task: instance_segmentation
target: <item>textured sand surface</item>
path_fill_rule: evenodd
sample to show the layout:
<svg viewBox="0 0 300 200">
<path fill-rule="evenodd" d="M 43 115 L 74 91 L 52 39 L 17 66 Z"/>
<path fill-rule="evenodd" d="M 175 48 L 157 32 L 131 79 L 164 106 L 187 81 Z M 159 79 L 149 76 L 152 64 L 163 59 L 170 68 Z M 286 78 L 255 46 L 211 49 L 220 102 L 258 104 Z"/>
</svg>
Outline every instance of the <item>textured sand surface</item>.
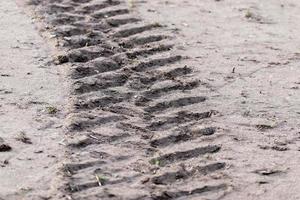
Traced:
<svg viewBox="0 0 300 200">
<path fill-rule="evenodd" d="M 130 200 L 201 199 L 293 200 L 300 199 L 299 140 L 300 88 L 300 38 L 299 16 L 300 4 L 297 0 L 275 1 L 243 0 L 197 1 L 177 0 L 167 1 L 155 0 L 147 1 L 129 0 L 51 0 L 47 1 L 33 0 L 25 8 L 31 10 L 31 14 L 38 23 L 45 41 L 50 41 L 58 53 L 46 62 L 49 68 L 39 73 L 46 74 L 51 71 L 46 80 L 56 80 L 46 92 L 48 96 L 36 94 L 43 97 L 43 102 L 52 105 L 57 103 L 60 111 L 55 117 L 42 115 L 46 121 L 53 120 L 53 124 L 48 130 L 50 135 L 54 128 L 63 124 L 65 128 L 53 134 L 54 142 L 43 138 L 52 152 L 56 148 L 66 151 L 53 160 L 47 159 L 42 165 L 55 161 L 60 168 L 51 167 L 49 171 L 38 169 L 46 181 L 55 173 L 56 180 L 50 183 L 52 193 L 44 193 L 53 199 L 126 199 Z M 67 93 L 56 75 L 57 69 L 66 69 L 63 82 L 71 86 Z M 4 142 L 11 144 L 8 134 L 3 134 Z M 45 50 L 38 50 L 39 54 L 51 55 Z M 36 105 L 35 109 L 43 108 L 44 104 Z M 14 99 L 23 95 L 15 93 Z M 37 43 L 43 40 L 37 35 Z M 62 94 L 50 98 L 51 94 Z M 28 170 L 25 174 L 36 173 Z M 4 120 L 12 119 L 5 115 Z M 40 110 L 29 113 L 38 114 Z M 7 174 L 5 179 L 12 180 Z M 33 192 L 28 194 L 37 197 Z M 8 189 L 16 189 L 10 185 Z"/>
</svg>

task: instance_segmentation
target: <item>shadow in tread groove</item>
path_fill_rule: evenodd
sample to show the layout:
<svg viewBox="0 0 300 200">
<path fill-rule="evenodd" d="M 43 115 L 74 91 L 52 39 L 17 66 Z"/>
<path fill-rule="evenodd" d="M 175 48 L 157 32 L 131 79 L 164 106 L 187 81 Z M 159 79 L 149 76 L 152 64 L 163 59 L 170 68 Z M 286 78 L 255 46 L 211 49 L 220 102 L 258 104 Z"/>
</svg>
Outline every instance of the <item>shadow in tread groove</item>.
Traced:
<svg viewBox="0 0 300 200">
<path fill-rule="evenodd" d="M 197 157 L 208 153 L 214 153 L 218 152 L 221 148 L 221 147 L 216 145 L 213 145 L 209 146 L 201 147 L 190 150 L 178 152 L 170 153 L 171 154 L 166 154 L 162 156 L 155 158 L 151 159 L 150 162 L 154 164 L 157 163 L 162 167 L 172 163 L 176 161 L 182 161 Z"/>
<path fill-rule="evenodd" d="M 161 138 L 153 140 L 150 143 L 152 147 L 164 147 L 169 145 L 173 145 L 178 143 L 187 141 L 195 139 L 202 136 L 206 136 L 214 134 L 216 129 L 211 127 L 207 128 L 201 129 L 196 129 L 192 131 L 190 130 L 186 130 L 182 131 L 178 134 L 173 134 L 166 137 Z"/>
<path fill-rule="evenodd" d="M 155 184 L 162 185 L 170 184 L 175 182 L 179 180 L 183 180 L 187 179 L 195 174 L 206 175 L 210 173 L 214 172 L 218 170 L 224 169 L 225 165 L 225 163 L 215 163 L 204 166 L 198 166 L 189 171 L 185 170 L 187 169 L 182 169 L 178 171 L 174 172 L 168 172 L 163 174 L 159 176 L 154 177 L 150 180 Z"/>
<path fill-rule="evenodd" d="M 186 97 L 180 98 L 175 100 L 162 102 L 150 107 L 145 108 L 144 110 L 151 113 L 160 112 L 170 108 L 176 108 L 185 106 L 195 104 L 202 102 L 204 102 L 206 99 L 206 97 L 199 96 L 201 97 Z"/>
<path fill-rule="evenodd" d="M 153 195 L 152 198 L 154 200 L 168 200 L 178 198 L 180 197 L 193 195 L 197 194 L 201 194 L 206 192 L 210 192 L 222 190 L 226 190 L 228 186 L 225 184 L 219 184 L 221 185 L 211 186 L 202 186 L 204 187 L 194 189 L 190 191 L 165 191 L 163 192 L 159 195 Z"/>
</svg>

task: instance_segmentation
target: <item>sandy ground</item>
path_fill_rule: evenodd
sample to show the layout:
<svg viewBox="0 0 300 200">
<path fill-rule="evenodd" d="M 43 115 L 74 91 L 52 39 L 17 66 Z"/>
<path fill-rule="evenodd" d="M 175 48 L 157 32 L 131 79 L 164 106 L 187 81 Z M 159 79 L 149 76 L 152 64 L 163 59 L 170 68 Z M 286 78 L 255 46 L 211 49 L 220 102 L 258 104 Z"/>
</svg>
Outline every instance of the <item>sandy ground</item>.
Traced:
<svg viewBox="0 0 300 200">
<path fill-rule="evenodd" d="M 0 64 L 0 145 L 7 145 L 11 147 L 11 151 L 0 151 L 0 199 L 10 200 L 23 199 L 38 199 L 47 198 L 51 193 L 51 186 L 55 184 L 55 180 L 57 176 L 58 161 L 63 159 L 64 151 L 62 147 L 59 143 L 63 138 L 62 126 L 64 115 L 64 105 L 66 102 L 66 82 L 61 69 L 55 66 L 48 64 L 52 51 L 47 45 L 44 39 L 42 39 L 29 16 L 25 15 L 20 7 L 18 7 L 14 1 L 2 1 L 0 4 Z M 54 108 L 58 110 L 53 111 Z"/>
<path fill-rule="evenodd" d="M 192 57 L 189 63 L 197 69 L 197 76 L 212 90 L 206 94 L 210 97 L 208 105 L 222 114 L 213 120 L 218 125 L 226 130 L 222 143 L 223 151 L 219 158 L 229 160 L 230 166 L 227 172 L 235 189 L 223 199 L 300 199 L 298 162 L 300 158 L 299 151 L 299 105 L 300 101 L 299 82 L 299 48 L 299 34 L 300 30 L 298 26 L 300 5 L 298 1 L 257 1 L 253 0 L 245 1 L 180 1 L 154 1 L 139 4 L 137 11 L 150 20 L 163 21 L 169 26 L 179 29 L 180 36 L 177 43 L 182 44 L 185 54 Z M 257 170 L 280 171 L 269 176 L 255 173 Z M 175 15 L 170 14 L 170 10 L 177 10 Z M 259 126 L 266 124 L 266 128 Z"/>
<path fill-rule="evenodd" d="M 12 152 L 4 152 L 3 167 L 0 172 L 6 181 L 0 192 L 4 199 L 22 194 L 39 198 L 37 194 L 54 199 L 143 199 L 147 200 L 184 199 L 232 199 L 267 200 L 300 199 L 299 138 L 300 93 L 299 64 L 300 57 L 299 20 L 300 3 L 295 0 L 270 1 L 210 0 L 197 1 L 177 0 L 168 1 L 154 0 L 150 1 L 60 0 L 45 1 L 33 0 L 30 6 L 32 16 L 45 26 L 39 30 L 54 41 L 60 53 L 55 60 L 56 65 L 49 64 L 51 53 L 32 25 L 12 2 L 2 3 L 1 9 L 10 11 L 2 12 L 1 26 L 9 27 L 1 32 L 1 56 L 10 68 L 1 69 L 1 87 L 4 82 L 3 93 L 0 122 L 5 124 L 1 137 L 4 143 L 12 146 Z M 32 140 L 32 144 L 25 144 L 15 139 L 22 131 Z M 10 169 L 16 174 L 36 175 L 28 181 L 25 176 L 17 176 L 21 189 L 15 187 L 16 177 L 12 178 Z M 70 94 L 60 83 L 71 83 Z M 19 55 L 20 59 L 9 60 L 7 54 Z M 8 26 L 8 18 L 16 19 L 18 23 Z M 52 105 L 58 108 L 59 112 L 51 115 Z M 67 74 L 60 75 L 59 69 L 68 69 Z M 64 108 L 66 103 L 70 109 L 67 114 Z M 42 147 L 42 153 L 33 153 Z M 53 193 L 45 192 L 51 186 Z M 25 88 L 24 80 L 31 86 Z M 60 174 L 53 182 L 48 181 Z M 66 129 L 62 129 L 62 124 L 66 124 Z M 42 103 L 29 103 L 33 100 Z"/>
</svg>

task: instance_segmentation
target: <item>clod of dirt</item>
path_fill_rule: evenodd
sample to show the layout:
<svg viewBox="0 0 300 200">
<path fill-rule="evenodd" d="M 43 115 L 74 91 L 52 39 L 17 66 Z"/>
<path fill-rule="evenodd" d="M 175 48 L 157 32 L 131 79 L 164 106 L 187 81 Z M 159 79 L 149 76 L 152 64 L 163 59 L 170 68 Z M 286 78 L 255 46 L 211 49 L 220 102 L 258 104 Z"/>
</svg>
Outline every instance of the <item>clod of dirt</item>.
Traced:
<svg viewBox="0 0 300 200">
<path fill-rule="evenodd" d="M 7 152 L 12 150 L 12 148 L 7 144 L 1 143 L 0 146 L 0 152 Z"/>
<path fill-rule="evenodd" d="M 278 145 L 274 146 L 273 145 L 272 149 L 278 151 L 285 151 L 289 150 L 289 148 L 285 146 L 276 146 Z"/>
<path fill-rule="evenodd" d="M 54 62 L 56 65 L 63 64 L 63 63 L 67 63 L 69 60 L 69 58 L 65 55 L 59 55 L 55 58 Z"/>
<path fill-rule="evenodd" d="M 9 161 L 7 160 L 5 160 L 0 163 L 0 167 L 4 167 L 8 165 L 9 163 Z"/>
</svg>

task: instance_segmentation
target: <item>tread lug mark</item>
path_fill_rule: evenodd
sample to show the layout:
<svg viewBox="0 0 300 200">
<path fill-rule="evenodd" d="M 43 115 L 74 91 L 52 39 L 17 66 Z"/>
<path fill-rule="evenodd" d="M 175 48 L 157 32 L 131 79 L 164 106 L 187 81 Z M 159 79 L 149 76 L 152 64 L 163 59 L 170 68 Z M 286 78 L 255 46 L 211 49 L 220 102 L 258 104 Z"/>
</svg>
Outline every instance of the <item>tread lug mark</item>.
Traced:
<svg viewBox="0 0 300 200">
<path fill-rule="evenodd" d="M 150 160 L 150 163 L 159 163 L 159 166 L 163 167 L 176 161 L 182 161 L 187 160 L 191 158 L 200 157 L 198 156 L 203 155 L 209 153 L 214 153 L 218 152 L 221 148 L 221 147 L 216 145 L 213 145 L 209 146 L 201 147 L 190 150 L 178 152 L 167 154 L 164 155 Z"/>
<path fill-rule="evenodd" d="M 171 79 L 177 77 L 177 76 L 181 76 L 186 75 L 192 73 L 192 69 L 187 67 L 187 66 L 180 68 L 176 68 L 170 71 L 163 74 L 164 77 L 171 78 Z"/>
<path fill-rule="evenodd" d="M 100 90 L 103 89 L 107 89 L 109 88 L 123 86 L 126 82 L 128 78 L 124 75 L 119 75 L 121 76 L 111 76 L 111 78 L 117 78 L 114 80 L 109 80 L 105 79 L 101 81 L 102 80 L 95 80 L 81 81 L 77 81 L 74 85 L 74 93 L 77 94 L 82 94 Z"/>
<path fill-rule="evenodd" d="M 116 114 L 120 114 L 125 115 L 130 117 L 134 117 L 138 116 L 140 117 L 144 115 L 144 113 L 135 109 L 133 109 L 123 106 L 116 105 L 112 105 L 112 106 L 101 108 L 105 111 L 108 111 Z"/>
<path fill-rule="evenodd" d="M 185 97 L 170 101 L 167 102 L 167 101 L 159 103 L 153 106 L 145 108 L 144 110 L 151 113 L 160 112 L 166 110 L 170 108 L 176 108 L 181 107 L 198 103 L 203 102 L 206 100 L 206 97 L 198 96 L 200 97 Z"/>
<path fill-rule="evenodd" d="M 132 68 L 132 70 L 139 72 L 142 72 L 151 69 L 155 67 L 158 67 L 163 66 L 167 64 L 171 64 L 180 61 L 182 58 L 182 56 L 178 56 L 180 55 L 176 56 L 173 56 L 165 58 L 160 58 L 151 60 L 147 62 L 143 62 Z"/>
<path fill-rule="evenodd" d="M 77 3 L 81 3 L 82 4 L 91 2 L 93 0 L 72 0 L 72 2 Z"/>
<path fill-rule="evenodd" d="M 106 23 L 109 25 L 113 27 L 119 27 L 119 26 L 131 23 L 139 22 L 140 20 L 136 18 L 124 18 L 122 19 L 108 19 L 107 18 Z"/>
<path fill-rule="evenodd" d="M 188 74 L 192 72 L 193 71 L 189 68 L 185 67 L 181 68 L 176 68 L 170 71 L 166 72 L 154 72 L 156 73 L 151 72 L 142 77 L 138 77 L 135 79 L 131 80 L 132 83 L 130 85 L 131 88 L 137 90 L 146 89 L 153 85 L 155 83 L 159 81 L 170 80 L 174 80 L 177 76 L 181 77 Z"/>
<path fill-rule="evenodd" d="M 164 191 L 159 195 L 153 195 L 152 198 L 154 200 L 168 200 L 178 198 L 180 197 L 193 195 L 197 194 L 201 194 L 207 192 L 217 191 L 222 190 L 226 190 L 228 186 L 225 184 L 218 184 L 220 185 L 210 186 L 205 186 L 191 190 L 192 191 L 173 191 L 175 192 L 168 191 Z"/>
<path fill-rule="evenodd" d="M 95 141 L 97 144 L 106 143 L 110 143 L 118 141 L 123 139 L 126 138 L 130 137 L 131 135 L 127 133 L 119 133 L 121 134 L 106 136 L 107 135 L 94 134 L 90 134 L 89 137 L 94 140 L 97 140 Z"/>
<path fill-rule="evenodd" d="M 117 70 L 121 68 L 123 66 L 111 59 L 104 59 L 100 58 L 102 59 L 96 59 L 90 62 L 83 66 L 82 65 L 75 68 L 72 72 L 72 78 L 81 78 L 93 75 L 100 73 L 108 72 Z"/>
<path fill-rule="evenodd" d="M 214 134 L 216 129 L 211 127 L 207 128 L 199 129 L 195 129 L 191 131 L 187 130 L 175 135 L 169 135 L 169 136 L 153 140 L 150 143 L 152 147 L 164 147 L 170 145 L 176 144 L 182 142 L 198 138 L 198 137 L 211 135 Z"/>
<path fill-rule="evenodd" d="M 89 128 L 93 127 L 97 125 L 103 125 L 109 123 L 119 121 L 121 121 L 127 118 L 123 117 L 124 116 L 109 116 L 107 117 L 95 117 L 95 119 L 78 120 L 74 122 L 69 125 L 69 130 L 72 131 L 82 131 Z"/>
<path fill-rule="evenodd" d="M 155 42 L 158 42 L 163 40 L 167 38 L 168 38 L 168 36 L 162 35 L 152 35 L 148 36 L 142 37 L 137 37 L 129 39 L 126 41 L 120 42 L 119 45 L 125 48 L 132 48 L 139 45 L 143 45 Z"/>
<path fill-rule="evenodd" d="M 64 38 L 64 42 L 63 46 L 66 47 L 72 47 L 73 49 L 86 47 L 87 46 L 92 46 L 97 45 L 103 43 L 103 38 L 100 36 L 93 36 L 81 35 L 77 35 L 79 36 L 66 37 Z"/>
<path fill-rule="evenodd" d="M 131 52 L 126 53 L 127 57 L 130 59 L 136 59 L 138 56 L 153 55 L 160 52 L 168 51 L 172 49 L 173 45 L 158 45 L 160 46 L 145 49 L 139 50 L 138 50 Z"/>
<path fill-rule="evenodd" d="M 71 14 L 67 13 L 61 13 L 57 15 L 54 19 L 50 20 L 50 23 L 53 25 L 57 25 L 55 26 L 59 25 L 68 24 L 72 24 L 79 21 L 84 20 L 84 17 L 80 15 Z"/>
<path fill-rule="evenodd" d="M 191 134 L 196 135 L 201 135 L 208 136 L 212 135 L 216 132 L 216 128 L 214 127 L 203 128 L 199 128 L 195 127 L 197 128 L 193 128 L 190 130 Z"/>
<path fill-rule="evenodd" d="M 71 62 L 87 62 L 90 60 L 100 57 L 105 57 L 114 55 L 114 53 L 111 49 L 105 48 L 101 48 L 101 47 L 99 48 L 83 48 L 74 50 L 67 55 L 68 61 Z"/>
<path fill-rule="evenodd" d="M 95 181 L 96 182 L 91 182 L 78 185 L 70 184 L 68 188 L 69 191 L 73 193 L 75 192 L 79 192 L 87 189 L 95 187 L 99 187 L 99 185 L 100 187 L 99 182 Z"/>
<path fill-rule="evenodd" d="M 98 177 L 96 173 L 95 175 L 95 179 L 99 179 L 96 181 L 94 181 L 82 184 L 74 185 L 76 184 L 70 184 L 68 188 L 69 191 L 73 193 L 76 192 L 78 192 L 92 188 L 101 186 L 110 185 L 119 184 L 125 181 L 132 180 L 138 177 L 139 177 L 139 175 L 135 175 L 130 177 L 124 177 L 119 179 L 113 180 L 108 180 L 105 178 Z"/>
<path fill-rule="evenodd" d="M 98 107 L 105 107 L 111 103 L 115 103 L 120 102 L 123 100 L 128 100 L 132 98 L 132 93 L 121 93 L 116 91 L 110 90 L 106 91 L 102 92 L 104 93 L 92 94 L 91 93 L 92 97 L 88 97 L 91 95 L 84 95 L 78 98 L 77 102 L 74 103 L 75 107 L 77 107 L 77 109 L 88 109 Z"/>
<path fill-rule="evenodd" d="M 104 12 L 99 12 L 92 15 L 92 17 L 96 18 L 97 19 L 107 18 L 115 16 L 120 15 L 128 14 L 129 12 L 129 10 L 127 9 L 118 9 L 116 10 L 112 10 Z"/>
<path fill-rule="evenodd" d="M 118 123 L 117 127 L 126 131 L 130 131 L 142 133 L 147 133 L 150 132 L 145 129 L 141 127 L 131 124 L 123 122 L 119 122 L 121 123 Z"/>
<path fill-rule="evenodd" d="M 79 149 L 82 148 L 86 147 L 92 144 L 94 144 L 94 141 L 90 138 L 85 138 L 78 141 L 74 142 L 68 144 L 68 147 L 73 148 Z"/>
<path fill-rule="evenodd" d="M 112 1 L 108 0 L 98 4 L 89 5 L 82 7 L 81 12 L 79 13 L 86 14 L 90 14 L 98 10 L 105 9 L 103 8 L 111 7 L 115 6 L 120 5 L 120 1 Z"/>
<path fill-rule="evenodd" d="M 78 109 L 91 109 L 95 108 L 109 106 L 107 105 L 119 103 L 123 101 L 124 99 L 120 97 L 117 97 L 107 96 L 105 97 L 99 98 L 91 100 L 86 101 L 88 102 L 83 102 L 75 103 L 74 107 L 75 106 Z"/>
<path fill-rule="evenodd" d="M 187 90 L 191 90 L 199 86 L 199 81 L 195 80 L 197 81 L 194 81 L 183 83 L 176 84 L 159 88 L 151 89 L 147 91 L 143 92 L 141 96 L 137 98 L 135 104 L 138 106 L 142 106 L 146 103 L 147 103 L 153 99 L 154 99 L 167 94 L 172 91 L 180 90 L 184 91 Z"/>
<path fill-rule="evenodd" d="M 215 171 L 223 169 L 225 167 L 225 163 L 215 163 L 204 166 L 198 166 L 189 171 L 182 169 L 175 172 L 168 172 L 159 176 L 154 177 L 151 179 L 153 183 L 160 185 L 165 185 L 173 183 L 177 181 L 178 180 L 183 180 L 187 179 L 192 176 L 196 174 L 206 175 Z"/>
<path fill-rule="evenodd" d="M 100 165 L 105 164 L 105 162 L 101 160 L 96 160 L 98 161 L 91 161 L 82 163 L 78 163 L 66 164 L 64 166 L 64 171 L 69 174 L 73 174 L 83 169 L 85 169 L 91 167 L 95 165 Z"/>
<path fill-rule="evenodd" d="M 212 113 L 211 111 L 207 112 L 198 113 L 186 112 L 185 111 L 177 113 L 177 115 L 172 117 L 167 117 L 164 119 L 157 121 L 151 123 L 148 127 L 150 130 L 154 131 L 162 129 L 168 129 L 169 127 L 170 126 L 174 124 L 180 124 L 191 121 L 192 120 L 199 120 L 211 117 Z"/>
<path fill-rule="evenodd" d="M 49 14 L 58 13 L 71 12 L 75 10 L 73 6 L 71 6 L 60 4 L 53 4 L 49 6 L 46 12 Z"/>
<path fill-rule="evenodd" d="M 69 37 L 77 35 L 82 35 L 87 33 L 87 30 L 83 28 L 74 26 L 75 25 L 64 25 L 62 26 L 56 27 L 55 30 L 55 34 L 60 37 Z"/>
<path fill-rule="evenodd" d="M 123 38 L 124 38 L 141 33 L 146 31 L 153 30 L 151 29 L 162 27 L 160 24 L 149 24 L 151 25 L 146 25 L 138 27 L 129 28 L 124 30 L 121 30 L 113 34 L 114 37 Z"/>
</svg>

